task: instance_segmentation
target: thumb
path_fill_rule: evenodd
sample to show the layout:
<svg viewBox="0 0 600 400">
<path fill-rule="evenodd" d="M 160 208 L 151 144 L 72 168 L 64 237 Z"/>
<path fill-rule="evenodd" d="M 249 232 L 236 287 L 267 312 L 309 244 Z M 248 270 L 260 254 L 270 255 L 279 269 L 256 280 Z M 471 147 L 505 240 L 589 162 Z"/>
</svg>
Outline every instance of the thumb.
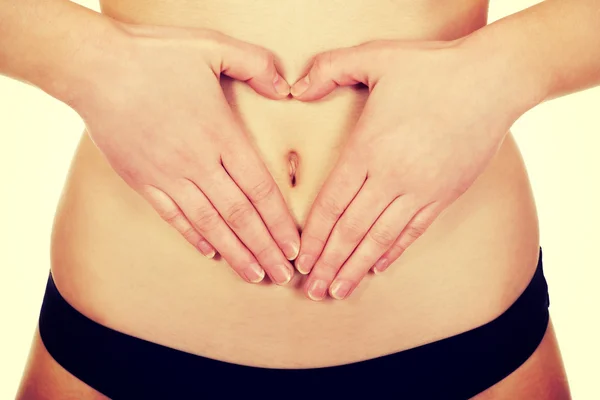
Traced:
<svg viewBox="0 0 600 400">
<path fill-rule="evenodd" d="M 327 51 L 316 56 L 307 74 L 296 82 L 291 88 L 291 94 L 296 98 L 303 101 L 317 100 L 332 92 L 338 86 L 349 86 L 362 83 L 371 89 L 379 76 L 379 69 L 374 61 L 375 57 L 374 47 L 369 44 Z"/>
<path fill-rule="evenodd" d="M 266 97 L 273 99 L 281 99 L 288 96 L 290 87 L 283 77 L 278 72 L 275 65 L 275 59 L 272 53 L 264 48 L 228 37 L 226 37 L 219 49 L 221 63 L 219 72 L 234 79 L 246 82 L 251 87 L 258 93 Z"/>
</svg>

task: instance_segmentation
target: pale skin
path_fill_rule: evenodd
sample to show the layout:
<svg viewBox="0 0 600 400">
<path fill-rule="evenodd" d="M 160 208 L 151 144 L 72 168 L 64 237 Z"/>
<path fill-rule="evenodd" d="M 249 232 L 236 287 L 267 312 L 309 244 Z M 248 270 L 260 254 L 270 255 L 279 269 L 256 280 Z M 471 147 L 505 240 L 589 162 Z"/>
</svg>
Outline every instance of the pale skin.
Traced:
<svg viewBox="0 0 600 400">
<path fill-rule="evenodd" d="M 9 22 L 1 47 L 13 49 L 7 53 L 16 57 L 0 58 L 0 72 L 34 84 L 73 107 L 82 117 L 94 142 L 118 174 L 154 207 L 158 214 L 204 255 L 213 258 L 216 249 L 242 278 L 253 283 L 260 282 L 267 273 L 276 284 L 288 283 L 294 273 L 289 260 L 296 257 L 299 246 L 299 235 L 280 192 L 240 126 L 235 122 L 219 84 L 221 74 L 246 82 L 261 95 L 273 99 L 288 97 L 290 87 L 277 73 L 271 53 L 263 48 L 239 41 L 210 30 L 136 26 L 107 19 L 69 2 L 56 0 L 47 2 L 23 1 L 16 8 L 7 1 L 0 3 L 0 15 Z M 56 20 L 43 19 L 31 36 L 23 37 L 19 31 L 32 30 L 26 19 L 35 14 L 62 18 L 64 27 L 83 23 L 88 24 L 91 37 L 84 40 L 56 28 Z M 86 63 L 95 62 L 94 72 L 80 78 L 64 69 L 64 60 L 77 52 L 85 54 L 74 59 Z M 55 46 L 51 53 L 40 52 L 36 60 L 28 60 L 27 48 L 40 46 L 40 37 Z M 107 53 L 118 58 L 95 53 L 116 42 Z M 89 45 L 92 40 L 98 40 L 97 47 Z M 61 76 L 58 85 L 52 76 Z"/>
<path fill-rule="evenodd" d="M 100 98 L 82 102 L 77 108 L 84 117 L 92 139 L 119 175 L 151 204 L 161 216 L 209 258 L 214 255 L 213 245 L 238 274 L 249 282 L 257 283 L 263 279 L 266 271 L 275 283 L 284 284 L 292 278 L 293 268 L 285 255 L 293 259 L 297 252 L 298 234 L 281 195 L 266 168 L 252 148 L 246 135 L 234 120 L 218 81 L 220 74 L 245 81 L 259 93 L 269 98 L 278 99 L 287 96 L 289 87 L 277 72 L 271 54 L 264 49 L 237 41 L 213 31 L 189 31 L 172 28 L 140 29 L 124 25 L 140 43 L 145 35 L 159 40 L 140 46 L 136 42 L 137 57 L 124 68 L 117 68 L 113 74 L 123 79 L 102 87 Z M 177 71 L 179 79 L 167 78 L 173 69 Z"/>
<path fill-rule="evenodd" d="M 369 87 L 370 96 L 359 122 L 344 148 L 334 169 L 322 187 L 310 211 L 301 240 L 301 250 L 295 266 L 301 273 L 310 274 L 304 285 L 305 295 L 314 300 L 321 300 L 328 294 L 337 299 L 347 298 L 369 271 L 382 272 L 424 234 L 440 213 L 468 189 L 489 163 L 514 121 L 530 108 L 548 99 L 600 83 L 600 0 L 563 1 L 549 0 L 483 28 L 464 38 L 447 42 L 375 41 L 350 48 L 334 50 L 317 55 L 309 72 L 292 86 L 291 93 L 300 101 L 313 101 L 324 97 L 337 87 L 361 83 Z"/>
<path fill-rule="evenodd" d="M 5 22 L 0 39 L 0 73 L 34 84 L 73 107 L 83 117 L 92 138 L 117 173 L 194 246 L 209 257 L 219 252 L 232 268 L 248 282 L 260 282 L 266 273 L 275 283 L 286 284 L 294 274 L 289 260 L 297 258 L 296 269 L 310 274 L 303 288 L 310 299 L 321 300 L 329 293 L 338 300 L 348 297 L 371 268 L 380 273 L 422 235 L 441 212 L 470 187 L 494 154 L 512 123 L 527 110 L 547 99 L 596 85 L 600 82 L 600 2 L 596 0 L 549 0 L 453 42 L 378 41 L 317 55 L 307 82 L 301 78 L 290 90 L 298 101 L 314 101 L 323 97 L 340 85 L 367 84 L 372 94 L 333 171 L 324 184 L 310 212 L 300 238 L 276 185 L 233 117 L 217 81 L 221 73 L 246 82 L 260 94 L 275 101 L 288 97 L 289 87 L 277 71 L 270 51 L 208 30 L 148 26 L 140 27 L 108 20 L 61 0 L 41 2 L 28 0 L 15 7 L 7 1 L 0 2 L 0 14 Z M 89 29 L 89 37 L 77 39 L 56 27 L 85 23 Z M 37 14 L 63 18 L 62 22 L 42 20 L 33 31 L 25 18 Z M 92 63 L 98 67 L 86 75 L 81 73 Z M 112 56 L 104 55 L 103 43 Z"/>
</svg>

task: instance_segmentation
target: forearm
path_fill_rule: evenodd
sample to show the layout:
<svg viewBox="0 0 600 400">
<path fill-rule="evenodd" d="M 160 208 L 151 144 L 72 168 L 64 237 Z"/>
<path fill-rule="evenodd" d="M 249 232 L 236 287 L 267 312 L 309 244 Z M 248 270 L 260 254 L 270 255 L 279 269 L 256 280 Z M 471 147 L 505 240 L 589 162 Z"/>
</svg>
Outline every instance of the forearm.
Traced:
<svg viewBox="0 0 600 400">
<path fill-rule="evenodd" d="M 463 41 L 464 45 L 479 53 L 481 57 L 490 60 L 487 65 L 492 65 L 504 85 L 524 99 L 523 112 L 537 103 L 600 84 L 600 0 L 547 0 L 534 6 L 495 22 L 471 34 Z"/>
<path fill-rule="evenodd" d="M 34 85 L 56 98 L 68 104 L 75 103 L 80 95 L 91 89 L 92 76 L 95 69 L 103 67 L 115 55 L 111 50 L 111 43 L 117 36 L 117 26 L 107 17 L 67 0 L 0 0 L 0 74 Z"/>
</svg>

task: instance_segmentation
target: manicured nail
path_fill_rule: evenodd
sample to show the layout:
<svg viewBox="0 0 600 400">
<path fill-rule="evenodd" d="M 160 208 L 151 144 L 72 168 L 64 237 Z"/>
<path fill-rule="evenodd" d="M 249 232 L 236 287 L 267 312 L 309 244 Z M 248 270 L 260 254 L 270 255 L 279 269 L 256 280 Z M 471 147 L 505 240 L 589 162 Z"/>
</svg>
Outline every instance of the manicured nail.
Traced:
<svg viewBox="0 0 600 400">
<path fill-rule="evenodd" d="M 276 74 L 276 75 L 273 81 L 274 86 L 276 91 L 280 94 L 286 96 L 288 96 L 290 92 L 290 87 L 285 80 L 281 78 L 279 74 Z"/>
<path fill-rule="evenodd" d="M 299 245 L 295 242 L 287 242 L 283 244 L 283 251 L 286 256 L 287 259 L 291 261 L 295 259 L 298 255 L 299 251 Z"/>
<path fill-rule="evenodd" d="M 330 291 L 333 298 L 340 300 L 344 299 L 349 293 L 352 287 L 352 283 L 348 281 L 334 281 L 330 288 Z"/>
<path fill-rule="evenodd" d="M 315 261 L 314 257 L 308 254 L 303 254 L 298 257 L 298 258 L 296 262 L 296 267 L 299 272 L 304 275 L 308 274 L 311 270 Z"/>
<path fill-rule="evenodd" d="M 271 273 L 273 279 L 276 284 L 282 285 L 287 283 L 291 280 L 293 273 L 293 271 L 288 267 L 284 265 L 279 265 L 275 267 Z"/>
<path fill-rule="evenodd" d="M 264 270 L 256 263 L 251 263 L 248 267 L 244 272 L 244 274 L 248 281 L 255 283 L 261 282 L 264 278 L 265 274 Z"/>
<path fill-rule="evenodd" d="M 293 85 L 291 89 L 291 93 L 294 97 L 298 97 L 304 93 L 308 87 L 310 82 L 310 80 L 309 75 L 306 75 L 305 78 L 297 82 Z"/>
<path fill-rule="evenodd" d="M 212 247 L 207 241 L 203 240 L 201 240 L 198 244 L 197 246 L 203 255 L 210 259 L 214 257 L 216 253 L 214 249 Z"/>
<path fill-rule="evenodd" d="M 308 296 L 313 300 L 317 301 L 322 300 L 325 296 L 326 294 L 327 286 L 324 280 L 323 280 L 318 279 L 313 281 L 310 285 L 308 289 Z"/>
<path fill-rule="evenodd" d="M 383 259 L 378 260 L 375 265 L 373 269 L 373 271 L 377 274 L 381 273 L 385 271 L 389 265 L 389 263 L 387 259 L 385 258 L 381 258 Z"/>
</svg>

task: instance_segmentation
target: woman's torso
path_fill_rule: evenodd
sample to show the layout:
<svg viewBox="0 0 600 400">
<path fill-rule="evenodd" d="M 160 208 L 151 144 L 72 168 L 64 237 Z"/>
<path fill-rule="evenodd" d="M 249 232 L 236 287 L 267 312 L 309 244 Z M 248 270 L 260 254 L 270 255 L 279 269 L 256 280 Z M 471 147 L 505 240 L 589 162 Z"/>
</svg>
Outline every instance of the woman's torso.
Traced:
<svg viewBox="0 0 600 400">
<path fill-rule="evenodd" d="M 302 279 L 299 275 L 286 287 L 246 284 L 222 261 L 207 260 L 155 214 L 111 169 L 85 134 L 77 151 L 57 213 L 53 235 L 52 268 L 58 288 L 69 302 L 92 319 L 128 334 L 201 355 L 242 364 L 276 367 L 309 367 L 340 364 L 391 353 L 468 330 L 499 316 L 519 295 L 534 272 L 538 254 L 538 231 L 535 207 L 523 161 L 510 133 L 495 158 L 473 186 L 440 216 L 424 236 L 381 276 L 368 276 L 348 300 L 315 302 L 306 299 L 299 289 Z M 321 51 L 383 38 L 423 40 L 454 39 L 486 24 L 487 2 L 480 0 L 442 1 L 437 0 L 359 1 L 249 1 L 237 0 L 180 1 L 102 0 L 103 13 L 125 22 L 210 28 L 269 49 L 275 54 L 284 77 L 291 83 L 300 77 L 311 57 Z M 367 97 L 366 89 L 344 87 L 320 102 L 274 101 L 262 98 L 241 82 L 223 81 L 224 90 L 281 190 L 298 225 L 302 227 L 312 201 L 333 164 Z M 299 155 L 295 187 L 290 184 L 287 156 L 292 149 Z"/>
</svg>

